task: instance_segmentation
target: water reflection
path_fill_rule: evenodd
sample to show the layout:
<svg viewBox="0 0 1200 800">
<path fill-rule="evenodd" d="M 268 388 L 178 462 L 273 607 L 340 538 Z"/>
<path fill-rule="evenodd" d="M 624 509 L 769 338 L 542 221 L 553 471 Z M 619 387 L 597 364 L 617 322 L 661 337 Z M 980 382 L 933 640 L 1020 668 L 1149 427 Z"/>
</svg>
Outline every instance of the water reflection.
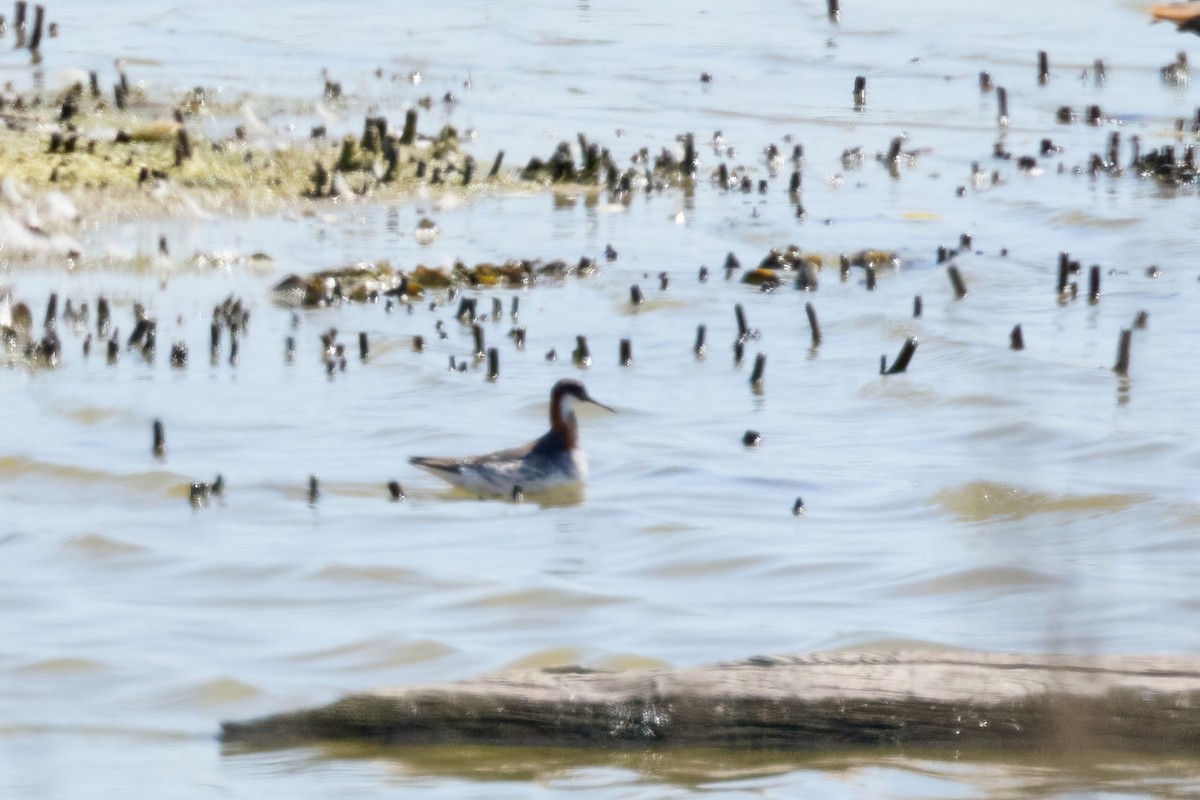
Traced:
<svg viewBox="0 0 1200 800">
<path fill-rule="evenodd" d="M 998 798 L 1055 797 L 1085 793 L 1111 793 L 1144 796 L 1190 794 L 1200 790 L 1200 761 L 1186 756 L 1139 757 L 1134 759 L 1111 753 L 1033 753 L 1012 757 L 930 751 L 906 754 L 843 752 L 800 752 L 657 749 L 607 750 L 488 747 L 393 747 L 340 743 L 269 755 L 226 746 L 224 756 L 268 768 L 320 774 L 332 768 L 332 762 L 359 762 L 372 771 L 382 771 L 405 781 L 422 778 L 450 779 L 475 783 L 513 783 L 558 787 L 584 793 L 650 784 L 716 792 L 754 794 L 820 787 L 827 781 L 876 798 L 958 795 L 967 790 Z"/>
</svg>

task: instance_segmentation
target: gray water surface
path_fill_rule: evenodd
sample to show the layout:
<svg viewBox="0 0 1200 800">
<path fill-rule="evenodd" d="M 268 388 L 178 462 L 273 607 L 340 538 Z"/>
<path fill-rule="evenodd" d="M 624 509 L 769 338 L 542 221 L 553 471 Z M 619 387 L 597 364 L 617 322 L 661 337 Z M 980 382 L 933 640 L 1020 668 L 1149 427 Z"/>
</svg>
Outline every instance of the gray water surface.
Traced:
<svg viewBox="0 0 1200 800">
<path fill-rule="evenodd" d="M 136 301 L 159 319 L 159 354 L 151 364 L 128 352 L 112 367 L 69 331 L 58 369 L 0 368 L 0 793 L 24 797 L 372 796 L 400 792 L 430 797 L 1069 796 L 1084 792 L 1197 793 L 1195 764 L 1161 760 L 1092 765 L 1037 758 L 957 763 L 954 755 L 596 754 L 459 750 L 400 753 L 359 748 L 224 753 L 215 738 L 219 722 L 319 703 L 361 688 L 472 676 L 502 667 L 574 664 L 605 668 L 700 664 L 749 656 L 907 643 L 1016 652 L 1196 654 L 1200 649 L 1196 411 L 1196 189 L 1168 189 L 1136 176 L 1085 173 L 1114 130 L 1151 148 L 1194 141 L 1173 128 L 1200 105 L 1194 87 L 1164 86 L 1157 71 L 1196 40 L 1150 25 L 1134 4 L 845 4 L 841 25 L 829 24 L 823 4 L 454 3 L 398 10 L 393 4 L 181 5 L 49 8 L 63 29 L 35 71 L 24 52 L 5 54 L 0 67 L 19 86 L 54 85 L 66 68 L 97 69 L 111 83 L 114 57 L 152 94 L 172 95 L 199 84 L 251 102 L 276 143 L 305 137 L 313 124 L 356 133 L 368 108 L 396 120 L 425 93 L 435 100 L 421 127 L 473 129 L 475 157 L 519 165 L 583 131 L 625 163 L 643 146 L 654 154 L 694 131 L 706 173 L 722 161 L 768 183 L 766 194 L 721 191 L 710 184 L 619 198 L 542 192 L 467 198 L 436 192 L 396 206 L 365 200 L 235 218 L 222 213 L 87 226 L 72 232 L 86 257 L 71 271 L 55 255 L 7 260 L 0 279 L 40 314 L 47 296 L 113 300 L 115 323 L 128 333 Z M 529 289 L 476 292 L 482 310 L 501 297 L 505 318 L 484 323 L 488 345 L 500 347 L 501 379 L 488 383 L 454 307 L 350 305 L 293 313 L 271 304 L 269 288 L 284 275 L 384 258 L 397 265 L 598 258 L 599 274 Z M 592 473 L 582 502 L 563 506 L 480 501 L 453 493 L 406 463 L 411 454 L 465 455 L 524 442 L 544 431 L 549 386 L 572 376 L 619 413 L 586 412 L 580 422 Z M 722 273 L 731 251 L 748 271 L 773 247 L 792 243 L 825 257 L 818 291 L 763 293 Z M 232 293 L 253 313 L 236 366 L 207 357 L 210 309 Z M 1054 286 L 1059 251 L 1103 270 L 1102 299 L 1059 302 Z M 862 269 L 839 281 L 837 257 L 872 246 L 904 259 L 867 292 Z M 959 301 L 934 253 L 966 233 L 972 246 L 955 259 L 971 292 Z M 317 336 L 333 326 L 350 352 L 346 372 L 327 377 Z M 222 474 L 229 488 L 210 508 L 190 509 L 187 485 Z M 792 145 L 804 144 L 802 221 L 786 194 Z M 1143 310 L 1127 377 L 1112 373 L 1119 334 Z M 915 157 L 892 174 L 874 158 L 902 133 Z M 997 125 L 995 93 L 979 93 L 981 69 L 1009 90 L 1009 125 Z M 909 335 L 921 343 L 906 375 L 878 375 Z M 734 364 L 735 303 L 761 335 Z M 1055 124 L 1056 108 L 1103 108 L 1101 126 Z M 1016 166 L 1047 137 L 1064 149 L 1028 174 Z M 193 358 L 185 371 L 167 366 L 168 343 L 187 341 Z M 568 357 L 578 335 L 587 335 L 594 364 L 582 371 Z M 343 83 L 345 101 L 322 102 L 321 68 Z M 427 246 L 411 235 L 422 216 L 435 219 L 443 233 Z M 763 393 L 751 391 L 748 372 L 757 353 L 768 355 Z M 167 457 L 150 454 L 152 420 L 166 425 Z M 867 106 L 856 112 L 850 93 L 856 74 L 868 77 Z M 1036 84 L 1036 50 L 1050 49 L 1051 82 Z M 825 338 L 812 347 L 804 303 L 816 308 Z M 245 121 L 233 116 L 204 121 L 214 137 Z M 786 157 L 773 174 L 761 151 L 774 142 Z M 634 365 L 618 365 L 618 342 L 632 340 Z M 691 353 L 701 323 L 710 344 L 703 360 Z M 529 330 L 524 352 L 506 336 L 516 323 Z M 1009 350 L 1009 330 L 1020 322 L 1027 349 Z M 357 332 L 368 332 L 373 355 L 357 360 Z M 408 499 L 389 503 L 386 481 L 401 481 Z M 841 154 L 862 146 L 863 164 L 847 169 Z M 1088 73 L 1098 57 L 1107 65 L 1102 86 Z M 320 499 L 309 504 L 308 476 L 320 477 Z M 294 363 L 283 358 L 287 335 L 299 342 Z M 152 257 L 161 234 L 171 255 Z M 997 140 L 1014 159 L 992 159 Z M 648 301 L 630 306 L 633 283 Z"/>
</svg>

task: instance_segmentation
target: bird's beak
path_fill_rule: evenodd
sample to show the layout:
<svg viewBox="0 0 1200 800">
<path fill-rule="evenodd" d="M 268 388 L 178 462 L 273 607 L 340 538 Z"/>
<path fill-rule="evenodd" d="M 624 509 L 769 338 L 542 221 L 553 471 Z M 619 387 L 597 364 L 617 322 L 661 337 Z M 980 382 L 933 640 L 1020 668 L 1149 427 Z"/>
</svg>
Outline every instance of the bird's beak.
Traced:
<svg viewBox="0 0 1200 800">
<path fill-rule="evenodd" d="M 583 399 L 587 402 L 600 407 L 612 413 L 617 413 L 615 409 L 609 406 L 599 402 L 595 400 L 589 396 L 588 396 Z"/>
</svg>

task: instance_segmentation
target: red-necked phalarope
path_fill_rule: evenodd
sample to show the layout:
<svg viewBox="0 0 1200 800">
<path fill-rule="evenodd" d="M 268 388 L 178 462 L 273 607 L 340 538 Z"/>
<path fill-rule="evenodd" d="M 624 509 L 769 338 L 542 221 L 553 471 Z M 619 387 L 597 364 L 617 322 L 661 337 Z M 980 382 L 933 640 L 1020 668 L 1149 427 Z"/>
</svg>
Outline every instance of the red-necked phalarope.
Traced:
<svg viewBox="0 0 1200 800">
<path fill-rule="evenodd" d="M 578 425 L 574 409 L 576 402 L 588 402 L 614 412 L 610 407 L 592 399 L 580 381 L 563 378 L 552 387 L 550 399 L 550 430 L 538 439 L 526 445 L 481 455 L 460 458 L 412 457 L 409 462 L 466 491 L 490 495 L 511 495 L 514 491 L 537 492 L 579 485 L 585 480 L 587 473 L 586 457 L 579 443 Z"/>
</svg>

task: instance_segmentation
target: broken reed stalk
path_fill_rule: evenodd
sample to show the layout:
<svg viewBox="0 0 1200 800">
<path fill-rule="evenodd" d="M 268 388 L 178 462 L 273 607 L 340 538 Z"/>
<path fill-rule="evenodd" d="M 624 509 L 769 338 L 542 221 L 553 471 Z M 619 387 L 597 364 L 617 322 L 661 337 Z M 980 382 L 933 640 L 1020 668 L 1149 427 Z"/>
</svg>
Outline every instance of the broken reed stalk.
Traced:
<svg viewBox="0 0 1200 800">
<path fill-rule="evenodd" d="M 49 297 L 45 314 L 44 325 L 44 330 L 48 333 L 54 331 L 56 326 L 55 322 L 57 315 L 58 296 L 57 293 L 52 292 Z"/>
<path fill-rule="evenodd" d="M 497 154 L 488 176 L 490 178 L 495 178 L 498 174 L 504 158 L 504 151 L 502 148 Z"/>
<path fill-rule="evenodd" d="M 462 297 L 455 315 L 458 320 L 462 322 L 474 322 L 476 315 L 476 302 L 475 298 Z"/>
<path fill-rule="evenodd" d="M 180 126 L 177 131 L 173 147 L 176 167 L 181 166 L 185 161 L 191 157 L 192 151 L 189 137 L 186 128 Z"/>
<path fill-rule="evenodd" d="M 968 290 L 962 277 L 956 265 L 952 264 L 947 268 L 949 277 L 954 289 L 956 299 L 960 300 L 964 298 L 968 295 Z"/>
<path fill-rule="evenodd" d="M 591 362 L 590 352 L 587 344 L 586 337 L 579 334 L 576 338 L 576 347 L 572 354 L 572 358 L 576 365 L 583 367 L 589 366 Z"/>
<path fill-rule="evenodd" d="M 735 315 L 737 323 L 738 333 L 737 337 L 739 341 L 743 341 L 746 337 L 748 333 L 748 327 L 746 321 L 744 310 L 740 304 L 735 304 Z"/>
<path fill-rule="evenodd" d="M 1059 255 L 1057 281 L 1057 294 L 1062 295 L 1066 292 L 1069 280 L 1070 262 L 1070 258 L 1068 252 L 1062 251 Z"/>
<path fill-rule="evenodd" d="M 405 145 L 411 145 L 415 142 L 417 122 L 417 111 L 413 109 L 406 110 L 405 122 L 400 139 L 400 144 Z"/>
<path fill-rule="evenodd" d="M 122 70 L 119 74 L 118 83 L 114 85 L 114 101 L 118 110 L 125 110 L 129 92 L 129 86 L 127 76 Z"/>
<path fill-rule="evenodd" d="M 904 139 L 901 135 L 892 139 L 887 153 L 886 160 L 889 164 L 893 164 L 899 160 Z"/>
<path fill-rule="evenodd" d="M 724 264 L 725 277 L 726 281 L 730 281 L 735 271 L 740 269 L 740 263 L 735 254 L 731 252 L 728 254 Z M 749 178 L 745 178 L 746 186 L 742 189 L 749 192 Z"/>
<path fill-rule="evenodd" d="M 1120 333 L 1118 351 L 1117 361 L 1112 370 L 1122 376 L 1127 375 L 1130 361 L 1130 353 L 1132 330 L 1128 329 L 1122 328 Z"/>
<path fill-rule="evenodd" d="M 14 16 L 14 29 L 16 33 L 16 46 L 18 49 L 25 46 L 26 23 L 27 4 L 25 0 L 16 0 Z"/>
<path fill-rule="evenodd" d="M 487 353 L 488 367 L 487 379 L 493 382 L 497 381 L 499 377 L 499 359 L 498 348 L 493 347 L 488 349 Z"/>
<path fill-rule="evenodd" d="M 1039 85 L 1046 85 L 1049 77 L 1048 68 L 1048 55 L 1046 51 L 1038 51 L 1038 81 Z"/>
<path fill-rule="evenodd" d="M 192 507 L 197 509 L 207 505 L 211 496 L 212 492 L 210 485 L 204 482 L 194 482 L 190 484 L 189 493 L 189 503 Z"/>
<path fill-rule="evenodd" d="M 913 318 L 921 318 L 923 309 L 922 306 L 922 300 L 921 295 L 914 296 L 913 309 Z"/>
<path fill-rule="evenodd" d="M 694 346 L 694 355 L 698 358 L 703 358 L 706 353 L 706 326 L 702 324 L 698 326 L 696 338 Z"/>
<path fill-rule="evenodd" d="M 751 386 L 758 390 L 762 388 L 765 369 L 766 356 L 762 352 L 756 355 L 755 362 L 750 379 Z"/>
<path fill-rule="evenodd" d="M 359 343 L 360 360 L 365 362 L 368 358 L 370 353 L 368 334 L 365 332 L 360 332 L 358 337 Z"/>
<path fill-rule="evenodd" d="M 881 356 L 881 373 L 886 375 L 902 373 L 905 372 L 914 355 L 918 345 L 918 340 L 914 337 L 910 337 L 906 341 L 890 368 L 886 366 L 886 356 Z"/>
<path fill-rule="evenodd" d="M 812 344 L 813 348 L 821 344 L 821 332 L 814 306 L 810 301 L 805 306 L 806 313 L 810 327 Z"/>
<path fill-rule="evenodd" d="M 818 289 L 817 273 L 815 269 L 809 269 L 807 265 L 802 264 L 796 272 L 797 274 L 795 285 L 796 289 L 807 292 L 814 292 Z"/>
<path fill-rule="evenodd" d="M 472 326 L 473 343 L 474 349 L 473 353 L 476 358 L 482 358 L 485 356 L 484 333 L 483 326 L 475 322 Z"/>
<path fill-rule="evenodd" d="M 35 18 L 33 32 L 29 44 L 29 51 L 36 53 L 39 48 L 43 30 L 45 11 L 44 6 L 40 5 L 35 5 Z"/>
<path fill-rule="evenodd" d="M 153 439 L 152 452 L 155 457 L 160 458 L 164 457 L 166 453 L 165 437 L 164 428 L 161 420 L 155 419 L 152 427 L 153 435 Z"/>
<path fill-rule="evenodd" d="M 620 339 L 619 361 L 620 365 L 626 367 L 631 366 L 633 361 L 632 354 L 631 339 Z"/>
<path fill-rule="evenodd" d="M 156 347 L 156 327 L 152 324 L 147 330 L 142 347 L 142 352 L 147 362 L 152 362 Z"/>
<path fill-rule="evenodd" d="M 1093 265 L 1089 271 L 1089 285 L 1088 296 L 1089 302 L 1094 303 L 1099 302 L 1101 294 L 1100 287 L 1101 274 L 1099 265 Z"/>
<path fill-rule="evenodd" d="M 97 334 L 98 338 L 104 338 L 108 337 L 111 327 L 111 320 L 109 303 L 105 297 L 101 296 L 97 302 Z"/>
</svg>

